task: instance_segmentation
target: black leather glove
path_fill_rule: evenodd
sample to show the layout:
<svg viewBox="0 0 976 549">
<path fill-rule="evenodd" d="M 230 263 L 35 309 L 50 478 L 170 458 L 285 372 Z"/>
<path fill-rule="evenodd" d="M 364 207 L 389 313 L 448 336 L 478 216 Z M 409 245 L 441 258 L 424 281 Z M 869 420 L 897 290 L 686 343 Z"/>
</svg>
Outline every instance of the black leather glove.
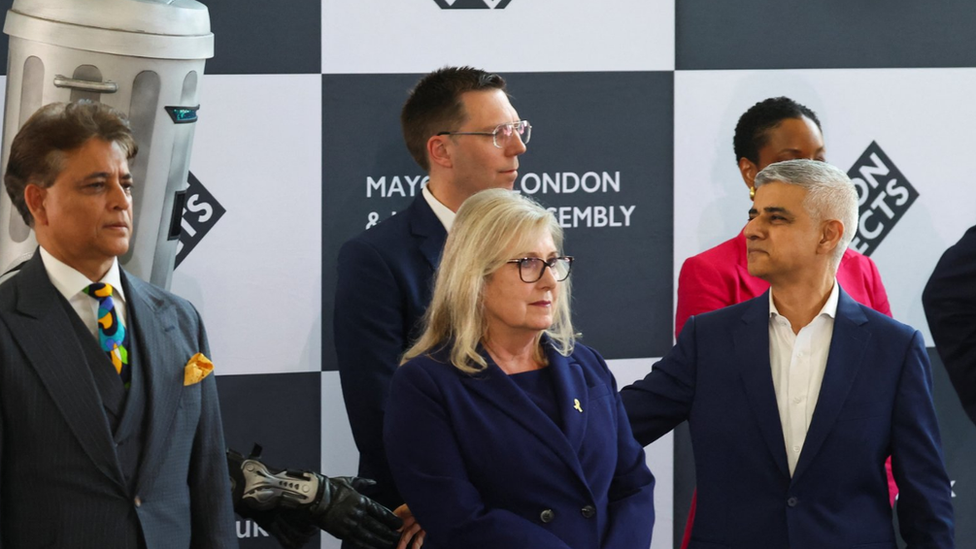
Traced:
<svg viewBox="0 0 976 549">
<path fill-rule="evenodd" d="M 336 537 L 367 549 L 387 549 L 395 547 L 400 536 L 397 531 L 402 525 L 402 521 L 385 507 L 359 493 L 362 489 L 375 484 L 373 480 L 356 477 L 334 477 L 325 479 L 323 492 L 317 513 L 313 511 L 313 516 L 318 515 L 314 523 Z"/>
<path fill-rule="evenodd" d="M 400 535 L 396 531 L 403 522 L 382 505 L 358 493 L 358 489 L 372 485 L 374 481 L 353 477 L 339 477 L 329 478 L 312 471 L 275 470 L 260 461 L 261 447 L 257 444 L 248 458 L 232 450 L 228 450 L 227 457 L 233 491 L 234 510 L 241 516 L 252 520 L 274 537 L 287 549 L 300 549 L 320 529 L 364 549 L 390 549 L 395 547 Z"/>
</svg>

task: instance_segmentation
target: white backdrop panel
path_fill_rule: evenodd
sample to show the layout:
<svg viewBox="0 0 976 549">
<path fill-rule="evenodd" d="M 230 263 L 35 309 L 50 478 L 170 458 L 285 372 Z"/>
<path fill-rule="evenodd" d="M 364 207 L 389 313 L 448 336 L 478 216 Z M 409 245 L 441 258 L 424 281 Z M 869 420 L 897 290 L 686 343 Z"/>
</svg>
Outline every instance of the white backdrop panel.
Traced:
<svg viewBox="0 0 976 549">
<path fill-rule="evenodd" d="M 311 75 L 241 76 L 206 76 L 190 170 L 227 211 L 173 274 L 172 291 L 193 301 L 207 322 L 212 351 L 221 374 L 320 371 L 321 363 L 321 76 Z"/>
<path fill-rule="evenodd" d="M 669 433 L 645 448 L 647 463 L 656 480 L 654 496 L 655 520 L 651 549 L 671 549 L 673 545 L 673 499 L 674 477 L 673 442 L 673 433 Z M 616 380 L 619 389 L 643 377 L 651 371 L 651 367 L 660 358 L 646 358 L 642 359 L 629 359 L 607 360 L 608 365 Z"/>
<path fill-rule="evenodd" d="M 680 71 L 675 74 L 675 186 L 674 275 L 676 280 L 683 260 L 733 237 L 745 224 L 750 202 L 736 165 L 732 147 L 734 128 L 739 116 L 753 104 L 768 97 L 786 95 L 815 110 L 823 125 L 828 161 L 847 171 L 874 140 L 920 195 L 872 256 L 880 271 L 895 318 L 921 329 L 930 345 L 931 341 L 920 300 L 922 289 L 942 252 L 975 222 L 976 189 L 966 160 L 976 148 L 976 136 L 964 122 L 976 119 L 976 69 L 910 69 L 836 70 L 752 71 Z"/>
<path fill-rule="evenodd" d="M 359 454 L 355 445 L 344 404 L 339 373 L 335 371 L 325 371 L 321 373 L 322 391 L 322 425 L 321 472 L 328 476 L 353 476 L 358 468 Z"/>
<path fill-rule="evenodd" d="M 385 0 L 368 2 L 322 0 L 322 72 L 328 74 L 369 73 L 425 73 L 443 65 L 471 65 L 495 72 L 526 72 L 674 70 L 674 0 L 621 0 L 610 2 L 587 0 L 513 0 L 503 9 L 441 9 L 434 0 Z"/>
</svg>

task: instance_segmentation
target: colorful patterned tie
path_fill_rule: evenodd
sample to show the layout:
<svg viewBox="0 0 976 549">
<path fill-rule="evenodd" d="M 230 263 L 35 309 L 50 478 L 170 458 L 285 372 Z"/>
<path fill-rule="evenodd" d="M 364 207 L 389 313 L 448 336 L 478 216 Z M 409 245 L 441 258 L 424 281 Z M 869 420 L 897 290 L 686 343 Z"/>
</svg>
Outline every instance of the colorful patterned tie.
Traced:
<svg viewBox="0 0 976 549">
<path fill-rule="evenodd" d="M 130 386 L 131 376 L 131 369 L 126 345 L 128 341 L 126 328 L 119 322 L 112 295 L 114 290 L 111 285 L 103 283 L 93 283 L 83 291 L 90 296 L 98 300 L 98 312 L 97 316 L 99 345 L 107 353 L 114 367 L 121 377 L 126 388 Z"/>
</svg>

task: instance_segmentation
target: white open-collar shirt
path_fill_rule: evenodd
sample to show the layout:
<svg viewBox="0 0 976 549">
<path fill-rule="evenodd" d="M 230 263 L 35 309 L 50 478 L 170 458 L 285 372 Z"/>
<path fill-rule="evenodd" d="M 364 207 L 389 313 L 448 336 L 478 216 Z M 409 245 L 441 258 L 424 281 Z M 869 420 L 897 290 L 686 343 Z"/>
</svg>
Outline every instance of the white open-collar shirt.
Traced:
<svg viewBox="0 0 976 549">
<path fill-rule="evenodd" d="M 769 319 L 770 361 L 772 377 L 785 442 L 790 474 L 795 470 L 818 399 L 827 361 L 839 299 L 839 287 L 835 279 L 830 295 L 820 312 L 810 323 L 794 335 L 789 319 L 779 314 L 774 302 L 772 289 L 769 295 L 770 314 Z"/>
<path fill-rule="evenodd" d="M 433 211 L 435 215 L 445 228 L 446 232 L 450 232 L 456 213 L 440 202 L 428 189 L 426 185 L 422 189 L 422 194 L 427 203 Z"/>
</svg>

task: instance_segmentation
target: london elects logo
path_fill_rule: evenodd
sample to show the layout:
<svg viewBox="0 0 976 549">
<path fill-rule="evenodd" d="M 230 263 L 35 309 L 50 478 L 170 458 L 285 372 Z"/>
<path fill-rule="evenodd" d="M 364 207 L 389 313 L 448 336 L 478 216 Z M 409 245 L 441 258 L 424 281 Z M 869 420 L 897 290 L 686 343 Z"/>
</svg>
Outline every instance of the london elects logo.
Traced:
<svg viewBox="0 0 976 549">
<path fill-rule="evenodd" d="M 870 256 L 918 197 L 918 193 L 902 173 L 878 145 L 873 141 L 848 172 L 857 192 L 859 201 L 859 219 L 857 231 L 850 245 L 854 249 L 866 255 Z"/>
<path fill-rule="evenodd" d="M 193 174 L 188 173 L 188 187 L 185 191 L 180 233 L 174 268 L 178 267 L 181 263 L 215 225 L 225 212 L 225 210 L 214 197 Z"/>
<path fill-rule="evenodd" d="M 445 9 L 504 9 L 512 0 L 434 0 L 440 8 Z"/>
</svg>

